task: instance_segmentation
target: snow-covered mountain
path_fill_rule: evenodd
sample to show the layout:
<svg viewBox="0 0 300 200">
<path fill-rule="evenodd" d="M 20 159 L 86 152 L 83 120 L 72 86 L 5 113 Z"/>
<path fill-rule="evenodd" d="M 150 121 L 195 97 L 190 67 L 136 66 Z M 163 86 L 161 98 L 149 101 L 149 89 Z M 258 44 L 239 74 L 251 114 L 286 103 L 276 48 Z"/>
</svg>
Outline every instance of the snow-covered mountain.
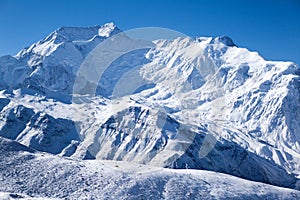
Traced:
<svg viewBox="0 0 300 200">
<path fill-rule="evenodd" d="M 152 41 L 131 38 L 111 23 L 103 25 L 85 28 L 63 27 L 55 31 L 44 39 L 22 50 L 15 56 L 0 56 L 0 108 L 1 112 L 0 129 L 0 136 L 16 141 L 12 146 L 22 144 L 33 150 L 32 155 L 37 151 L 54 154 L 55 156 L 46 155 L 48 162 L 52 159 L 60 163 L 69 162 L 92 163 L 84 160 L 111 160 L 141 164 L 153 167 L 163 167 L 177 169 L 194 169 L 220 172 L 246 179 L 296 189 L 300 188 L 298 180 L 300 173 L 300 91 L 299 68 L 295 63 L 266 61 L 258 53 L 237 47 L 229 37 L 178 37 L 174 39 L 160 39 Z M 42 166 L 39 155 L 31 161 L 30 168 Z M 15 187 L 14 183 L 9 184 L 7 180 L 0 190 L 7 192 L 13 192 L 9 187 Z M 9 162 L 15 163 L 13 155 L 11 160 L 1 159 L 1 166 L 9 166 Z M 147 176 L 135 181 L 141 181 L 141 185 L 146 185 Z M 27 189 L 21 189 L 16 192 L 29 194 Z M 3 169 L 0 173 L 5 178 L 7 169 Z M 150 178 L 162 176 L 159 172 Z M 234 182 L 235 178 L 231 177 L 227 180 Z M 215 178 L 220 174 L 208 175 Z M 198 190 L 201 185 L 195 185 Z M 201 174 L 202 171 L 192 172 Z M 174 182 L 180 181 L 175 177 Z"/>
</svg>

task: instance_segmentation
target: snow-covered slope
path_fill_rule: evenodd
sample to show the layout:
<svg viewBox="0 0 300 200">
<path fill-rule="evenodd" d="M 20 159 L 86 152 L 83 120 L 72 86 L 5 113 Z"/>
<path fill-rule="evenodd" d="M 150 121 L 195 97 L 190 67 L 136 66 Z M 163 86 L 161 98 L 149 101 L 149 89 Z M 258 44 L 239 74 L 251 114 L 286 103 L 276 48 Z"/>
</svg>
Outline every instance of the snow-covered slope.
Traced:
<svg viewBox="0 0 300 200">
<path fill-rule="evenodd" d="M 44 39 L 20 51 L 15 57 L 9 56 L 4 56 L 0 58 L 1 67 L 0 70 L 1 77 L 0 78 L 1 88 L 9 89 L 22 88 L 31 88 L 43 93 L 49 93 L 53 92 L 58 93 L 71 93 L 74 82 L 74 78 L 85 56 L 95 47 L 106 38 L 120 32 L 120 31 L 114 24 L 110 23 L 105 25 L 85 28 L 67 27 L 63 27 L 55 31 Z"/>
<path fill-rule="evenodd" d="M 292 199 L 300 197 L 300 192 L 296 190 L 282 188 L 260 183 L 253 182 L 219 173 L 199 170 L 178 170 L 166 169 L 144 165 L 133 165 L 129 163 L 117 161 L 91 161 L 73 160 L 36 152 L 16 142 L 9 140 L 0 137 L 0 151 L 1 155 L 0 162 L 0 177 L 1 181 L 0 190 L 8 192 L 1 197 L 18 197 L 29 197 L 69 199 L 175 199 L 226 199 L 230 198 L 239 199 Z M 26 196 L 21 194 L 26 192 Z"/>
<path fill-rule="evenodd" d="M 265 61 L 258 53 L 237 47 L 229 37 L 201 37 L 197 38 L 181 37 L 174 39 L 160 39 L 151 42 L 129 38 L 110 22 L 102 26 L 83 28 L 64 27 L 57 30 L 44 39 L 21 51 L 15 56 L 0 56 L 0 118 L 0 136 L 11 139 L 36 150 L 76 159 L 114 160 L 149 165 L 157 167 L 204 169 L 224 173 L 251 180 L 292 188 L 299 188 L 298 176 L 300 175 L 300 83 L 298 66 L 289 62 Z M 120 44 L 126 44 L 130 51 L 126 52 Z M 106 61 L 110 55 L 114 62 Z"/>
</svg>

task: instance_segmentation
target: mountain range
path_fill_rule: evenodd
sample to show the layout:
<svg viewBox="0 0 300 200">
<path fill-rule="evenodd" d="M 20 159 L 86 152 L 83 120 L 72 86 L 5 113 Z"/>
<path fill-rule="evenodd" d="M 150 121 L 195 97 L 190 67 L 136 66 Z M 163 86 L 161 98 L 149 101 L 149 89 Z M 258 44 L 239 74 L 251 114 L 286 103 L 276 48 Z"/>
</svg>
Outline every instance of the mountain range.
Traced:
<svg viewBox="0 0 300 200">
<path fill-rule="evenodd" d="M 111 198 L 138 199 L 180 199 L 184 198 L 201 199 L 205 198 L 222 199 L 292 199 L 300 197 L 300 122 L 300 71 L 298 65 L 291 62 L 267 61 L 257 53 L 238 47 L 228 36 L 191 38 L 187 36 L 157 39 L 149 41 L 132 37 L 111 22 L 101 26 L 85 27 L 61 27 L 45 38 L 20 51 L 16 56 L 0 56 L 0 139 L 1 143 L 0 188 L 3 198 L 16 198 L 22 196 L 29 199 L 36 197 L 44 198 L 101 199 Z"/>
</svg>

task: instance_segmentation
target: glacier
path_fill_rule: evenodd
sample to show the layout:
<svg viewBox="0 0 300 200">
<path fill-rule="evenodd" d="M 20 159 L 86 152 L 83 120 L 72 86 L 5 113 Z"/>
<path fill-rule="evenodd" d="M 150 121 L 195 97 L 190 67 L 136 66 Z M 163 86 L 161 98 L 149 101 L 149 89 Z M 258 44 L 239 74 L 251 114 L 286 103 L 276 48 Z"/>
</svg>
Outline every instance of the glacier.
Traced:
<svg viewBox="0 0 300 200">
<path fill-rule="evenodd" d="M 91 163 L 112 162 L 146 166 L 153 168 L 171 168 L 170 171 L 163 169 L 165 173 L 175 174 L 179 170 L 187 170 L 187 173 L 215 173 L 208 176 L 224 178 L 222 173 L 253 181 L 294 189 L 293 193 L 299 195 L 296 190 L 300 189 L 299 177 L 300 173 L 300 98 L 300 71 L 298 65 L 291 62 L 267 61 L 258 54 L 237 46 L 228 36 L 215 37 L 199 37 L 193 38 L 181 35 L 173 39 L 157 39 L 152 41 L 130 38 L 113 23 L 109 23 L 102 26 L 86 27 L 61 27 L 42 40 L 20 51 L 16 56 L 0 56 L 0 135 L 3 141 L 10 141 L 11 145 L 30 149 L 29 169 L 41 166 L 40 156 L 45 155 L 48 162 L 62 163 L 66 162 Z M 0 191 L 11 192 L 18 184 L 6 182 L 0 186 Z M 2 164 L 13 162 L 19 156 L 14 155 L 1 160 Z M 146 187 L 147 177 L 134 180 Z M 29 185 L 15 191 L 28 194 Z M 161 176 L 163 172 L 149 175 L 151 180 Z M 1 173 L 2 178 L 8 169 L 4 167 Z M 47 197 L 54 197 L 51 191 Z M 35 195 L 43 194 L 35 191 Z M 57 197 L 62 198 L 61 192 Z M 213 183 L 211 177 L 208 182 Z"/>
</svg>

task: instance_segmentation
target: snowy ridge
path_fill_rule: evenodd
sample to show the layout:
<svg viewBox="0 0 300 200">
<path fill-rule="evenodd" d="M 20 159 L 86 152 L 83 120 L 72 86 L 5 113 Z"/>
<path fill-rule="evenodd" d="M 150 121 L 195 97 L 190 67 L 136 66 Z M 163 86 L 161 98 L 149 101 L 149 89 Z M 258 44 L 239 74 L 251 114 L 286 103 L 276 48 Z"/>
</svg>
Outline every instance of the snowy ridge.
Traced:
<svg viewBox="0 0 300 200">
<path fill-rule="evenodd" d="M 103 73 L 96 87 L 87 81 L 83 81 L 82 88 L 95 87 L 96 96 L 75 94 L 73 88 L 78 72 L 90 56 L 99 46 L 115 36 L 115 42 L 119 39 L 131 40 L 112 23 L 86 28 L 63 27 L 55 31 L 44 39 L 21 51 L 15 56 L 0 56 L 0 136 L 10 139 L 36 150 L 74 159 L 114 160 L 148 165 L 154 167 L 205 169 L 228 174 L 247 179 L 280 186 L 299 189 L 300 161 L 300 138 L 298 134 L 300 130 L 300 89 L 299 68 L 295 63 L 266 61 L 257 53 L 236 46 L 230 38 L 225 36 L 216 38 L 204 37 L 193 38 L 181 37 L 171 40 L 162 39 L 153 41 L 145 47 L 127 53 L 114 60 Z M 144 41 L 135 41 L 142 47 Z M 53 156 L 57 161 L 62 158 Z M 136 89 L 132 85 L 142 86 Z M 98 71 L 91 71 L 95 75 Z"/>
<path fill-rule="evenodd" d="M 0 152 L 2 156 L 0 160 L 1 163 L 8 163 L 15 168 L 2 167 L 6 165 L 0 165 L 1 173 L 1 177 L 0 191 L 6 191 L 6 194 L 0 194 L 8 199 L 15 199 L 9 197 L 13 197 L 17 195 L 25 197 L 31 196 L 40 197 L 35 199 L 54 198 L 61 199 L 65 198 L 76 199 L 109 199 L 114 198 L 137 199 L 143 198 L 150 199 L 184 199 L 188 198 L 195 199 L 225 199 L 229 198 L 242 199 L 263 199 L 267 198 L 278 199 L 291 199 L 300 197 L 300 192 L 295 190 L 287 189 L 249 181 L 219 173 L 199 170 L 178 170 L 166 169 L 144 165 L 132 165 L 125 162 L 115 161 L 89 161 L 73 160 L 59 157 L 43 153 L 33 153 L 24 146 L 17 149 L 11 147 L 19 146 L 18 143 L 0 137 Z M 21 195 L 25 193 L 28 195 Z"/>
<path fill-rule="evenodd" d="M 20 51 L 15 57 L 9 56 L 1 57 L 0 63 L 1 67 L 1 75 L 0 80 L 3 81 L 0 86 L 2 88 L 8 89 L 7 87 L 14 89 L 19 88 L 31 88 L 40 92 L 49 94 L 61 92 L 65 94 L 69 94 L 72 92 L 72 88 L 77 71 L 85 56 L 96 46 L 106 38 L 120 32 L 120 31 L 114 24 L 107 24 L 102 26 L 97 26 L 85 28 L 73 27 L 63 27 L 55 31 L 44 39 Z M 99 29 L 107 35 L 102 35 L 98 33 Z"/>
</svg>

